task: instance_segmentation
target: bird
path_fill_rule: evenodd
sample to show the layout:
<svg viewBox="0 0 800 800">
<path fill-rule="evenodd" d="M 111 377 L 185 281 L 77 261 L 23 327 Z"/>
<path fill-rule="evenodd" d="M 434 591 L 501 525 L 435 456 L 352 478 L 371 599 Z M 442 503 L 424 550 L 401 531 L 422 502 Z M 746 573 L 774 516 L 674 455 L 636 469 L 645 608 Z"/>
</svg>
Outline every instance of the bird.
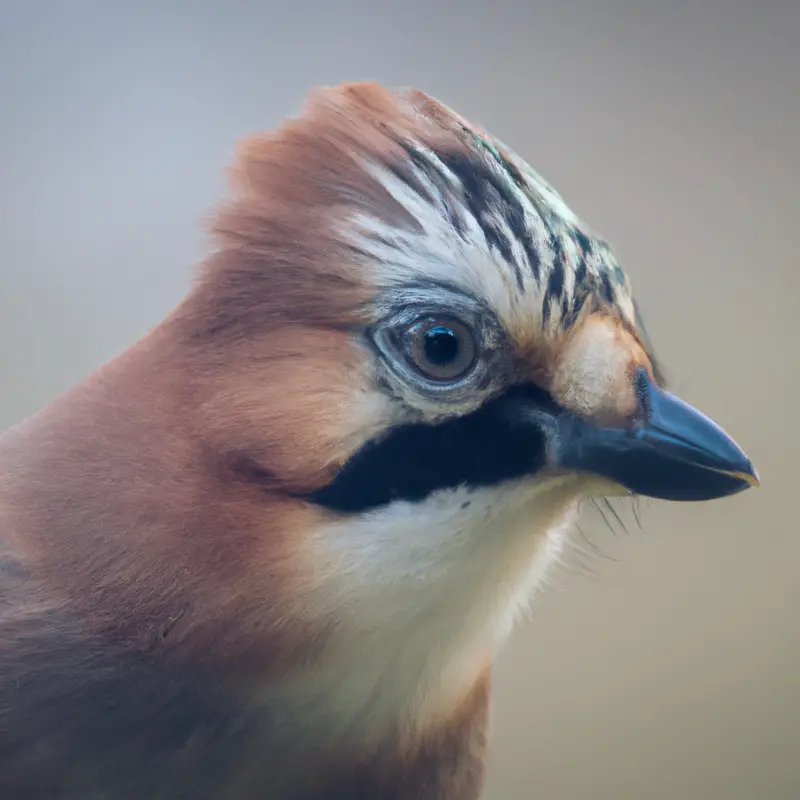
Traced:
<svg viewBox="0 0 800 800">
<path fill-rule="evenodd" d="M 0 436 L 0 795 L 18 800 L 177 800 L 367 800 L 478 800 L 484 788 L 489 744 L 493 665 L 522 611 L 562 551 L 584 503 L 592 498 L 641 496 L 681 502 L 719 500 L 760 484 L 756 468 L 727 432 L 668 388 L 627 275 L 611 248 L 523 158 L 483 128 L 423 91 L 366 81 L 315 88 L 295 115 L 241 140 L 229 167 L 229 190 L 208 220 L 210 244 L 183 299 L 142 337 L 50 403 Z"/>
</svg>

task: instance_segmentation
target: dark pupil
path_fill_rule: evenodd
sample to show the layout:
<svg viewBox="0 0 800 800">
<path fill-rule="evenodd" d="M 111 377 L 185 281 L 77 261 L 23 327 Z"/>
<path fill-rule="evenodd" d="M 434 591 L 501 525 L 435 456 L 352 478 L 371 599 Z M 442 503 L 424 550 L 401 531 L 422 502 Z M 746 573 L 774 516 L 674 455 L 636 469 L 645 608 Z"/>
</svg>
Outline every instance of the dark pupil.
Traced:
<svg viewBox="0 0 800 800">
<path fill-rule="evenodd" d="M 437 326 L 432 328 L 425 334 L 424 347 L 425 355 L 429 362 L 439 366 L 443 366 L 451 363 L 457 358 L 460 346 L 458 338 L 453 330 L 444 326 Z"/>
</svg>

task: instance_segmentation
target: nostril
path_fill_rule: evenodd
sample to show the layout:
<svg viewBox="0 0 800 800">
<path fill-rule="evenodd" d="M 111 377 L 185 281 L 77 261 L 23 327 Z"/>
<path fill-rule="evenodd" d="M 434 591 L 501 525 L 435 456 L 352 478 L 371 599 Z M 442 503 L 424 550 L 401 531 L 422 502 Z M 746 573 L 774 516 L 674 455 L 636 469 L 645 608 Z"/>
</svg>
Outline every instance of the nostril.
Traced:
<svg viewBox="0 0 800 800">
<path fill-rule="evenodd" d="M 636 368 L 634 379 L 635 391 L 640 415 L 649 420 L 652 415 L 652 390 L 650 378 L 645 368 L 640 366 Z"/>
</svg>

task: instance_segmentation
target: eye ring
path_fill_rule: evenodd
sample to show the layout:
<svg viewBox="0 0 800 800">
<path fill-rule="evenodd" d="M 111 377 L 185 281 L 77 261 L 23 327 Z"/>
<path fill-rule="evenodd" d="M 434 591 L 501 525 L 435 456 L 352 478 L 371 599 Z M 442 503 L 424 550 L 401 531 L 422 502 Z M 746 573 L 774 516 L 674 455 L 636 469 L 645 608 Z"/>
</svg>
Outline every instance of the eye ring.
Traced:
<svg viewBox="0 0 800 800">
<path fill-rule="evenodd" d="M 407 329 L 404 339 L 406 357 L 414 369 L 426 379 L 441 383 L 452 383 L 465 376 L 475 365 L 477 358 L 477 348 L 474 336 L 469 328 L 461 322 L 451 318 L 427 317 L 417 321 Z"/>
</svg>

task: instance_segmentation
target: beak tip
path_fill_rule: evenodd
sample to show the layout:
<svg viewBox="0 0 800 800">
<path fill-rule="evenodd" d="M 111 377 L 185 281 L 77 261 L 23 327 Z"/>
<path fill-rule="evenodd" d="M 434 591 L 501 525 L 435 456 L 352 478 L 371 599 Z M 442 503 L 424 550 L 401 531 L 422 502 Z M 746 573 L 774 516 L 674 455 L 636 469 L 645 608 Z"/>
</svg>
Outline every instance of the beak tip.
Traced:
<svg viewBox="0 0 800 800">
<path fill-rule="evenodd" d="M 761 484 L 760 476 L 753 463 L 736 444 L 735 446 L 738 451 L 738 464 L 735 464 L 734 459 L 731 460 L 728 473 L 730 477 L 740 481 L 748 488 L 758 488 Z"/>
<path fill-rule="evenodd" d="M 719 472 L 722 476 L 726 476 L 737 483 L 738 488 L 732 488 L 732 493 L 737 493 L 752 488 L 759 488 L 761 485 L 761 480 L 757 471 L 753 465 L 749 460 L 746 460 L 736 467 L 731 466 L 728 470 L 718 470 L 710 469 L 711 472 Z"/>
<path fill-rule="evenodd" d="M 749 471 L 743 472 L 740 477 L 752 488 L 759 488 L 761 485 L 760 477 L 756 469 L 751 464 Z"/>
</svg>

